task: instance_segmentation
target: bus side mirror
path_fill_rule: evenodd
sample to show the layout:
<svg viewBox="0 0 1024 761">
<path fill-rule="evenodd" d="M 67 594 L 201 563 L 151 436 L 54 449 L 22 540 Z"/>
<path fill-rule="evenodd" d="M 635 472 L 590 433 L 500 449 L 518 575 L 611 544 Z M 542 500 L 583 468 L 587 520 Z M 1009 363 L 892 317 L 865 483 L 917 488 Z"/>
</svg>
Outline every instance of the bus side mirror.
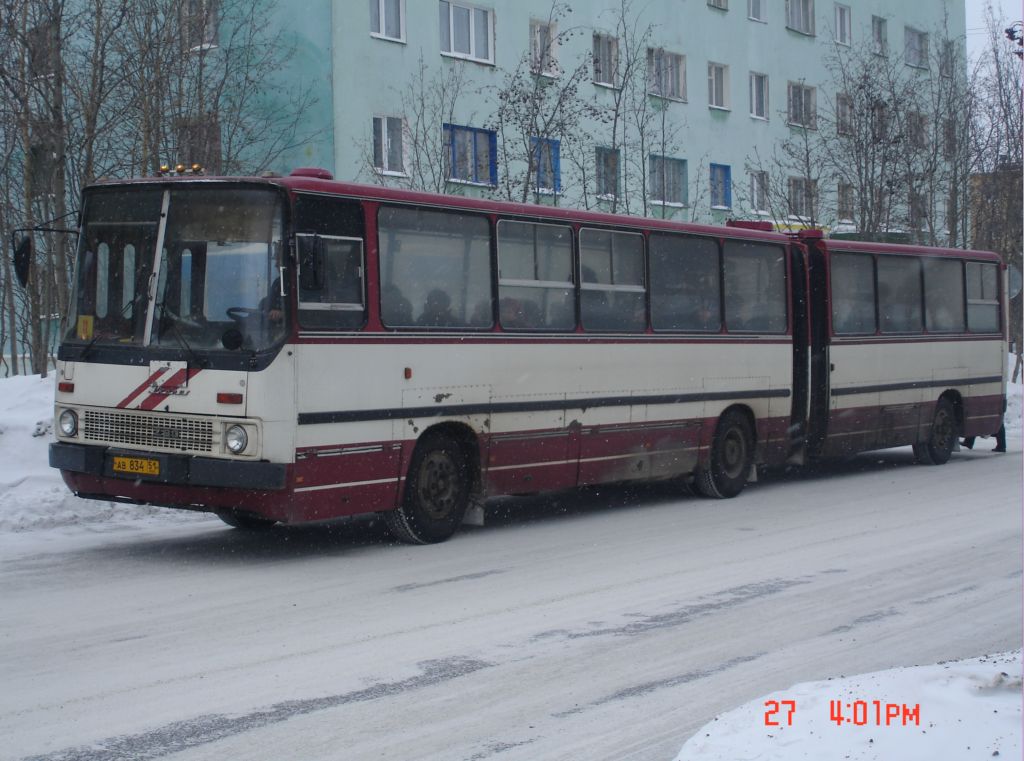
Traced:
<svg viewBox="0 0 1024 761">
<path fill-rule="evenodd" d="M 24 236 L 21 240 L 14 245 L 13 262 L 16 276 L 22 287 L 27 286 L 32 252 L 32 240 L 30 236 Z"/>
<path fill-rule="evenodd" d="M 300 288 L 305 291 L 314 291 L 321 290 L 323 286 L 323 279 L 322 268 L 323 260 L 320 236 L 304 236 L 300 238 L 299 249 Z"/>
</svg>

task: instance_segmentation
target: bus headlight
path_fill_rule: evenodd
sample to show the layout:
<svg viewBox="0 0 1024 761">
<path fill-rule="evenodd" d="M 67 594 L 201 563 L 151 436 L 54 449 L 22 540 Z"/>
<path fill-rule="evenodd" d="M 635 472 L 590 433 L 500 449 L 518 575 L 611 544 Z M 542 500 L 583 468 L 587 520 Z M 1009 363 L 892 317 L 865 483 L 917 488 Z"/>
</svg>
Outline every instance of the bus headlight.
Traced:
<svg viewBox="0 0 1024 761">
<path fill-rule="evenodd" d="M 227 447 L 229 451 L 235 454 L 240 454 L 245 450 L 248 444 L 248 436 L 244 427 L 240 425 L 232 425 L 226 430 L 225 441 Z"/>
<path fill-rule="evenodd" d="M 60 413 L 58 422 L 61 433 L 67 437 L 72 437 L 76 435 L 78 430 L 78 419 L 77 414 L 72 410 L 66 409 Z"/>
</svg>

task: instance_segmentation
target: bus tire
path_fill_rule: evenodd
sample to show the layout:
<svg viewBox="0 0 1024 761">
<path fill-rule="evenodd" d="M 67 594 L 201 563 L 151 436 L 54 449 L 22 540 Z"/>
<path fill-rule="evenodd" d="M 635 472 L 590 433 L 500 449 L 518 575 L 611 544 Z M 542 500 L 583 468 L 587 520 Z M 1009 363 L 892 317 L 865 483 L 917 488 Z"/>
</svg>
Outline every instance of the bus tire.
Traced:
<svg viewBox="0 0 1024 761">
<path fill-rule="evenodd" d="M 462 521 L 469 502 L 469 470 L 465 452 L 459 444 L 443 434 L 428 434 L 418 443 L 408 470 L 403 501 L 397 509 L 383 513 L 386 526 L 394 537 L 407 543 L 426 544 L 445 541 L 453 535 Z"/>
<path fill-rule="evenodd" d="M 695 475 L 695 486 L 705 496 L 718 499 L 735 497 L 744 489 L 753 461 L 753 438 L 748 418 L 737 410 L 730 410 L 719 419 L 712 442 L 710 460 L 707 465 L 700 468 Z"/>
<path fill-rule="evenodd" d="M 926 441 L 913 444 L 913 450 L 918 463 L 929 465 L 938 465 L 945 464 L 950 458 L 958 438 L 958 430 L 955 410 L 952 403 L 946 398 L 940 398 L 936 405 L 932 423 Z"/>
<path fill-rule="evenodd" d="M 262 531 L 271 528 L 276 525 L 277 521 L 250 514 L 231 511 L 218 511 L 216 514 L 224 523 L 231 527 L 245 531 Z"/>
</svg>

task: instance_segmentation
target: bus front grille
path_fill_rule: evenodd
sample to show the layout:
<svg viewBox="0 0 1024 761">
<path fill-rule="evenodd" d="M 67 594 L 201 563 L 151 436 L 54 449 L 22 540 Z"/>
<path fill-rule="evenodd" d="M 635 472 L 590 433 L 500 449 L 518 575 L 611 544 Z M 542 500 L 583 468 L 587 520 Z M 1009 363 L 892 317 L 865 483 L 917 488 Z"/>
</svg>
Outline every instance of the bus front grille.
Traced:
<svg viewBox="0 0 1024 761">
<path fill-rule="evenodd" d="M 213 424 L 211 420 L 159 415 L 149 415 L 130 412 L 114 412 L 87 410 L 84 412 L 83 435 L 85 440 L 111 444 L 190 452 L 209 452 L 213 450 Z"/>
</svg>

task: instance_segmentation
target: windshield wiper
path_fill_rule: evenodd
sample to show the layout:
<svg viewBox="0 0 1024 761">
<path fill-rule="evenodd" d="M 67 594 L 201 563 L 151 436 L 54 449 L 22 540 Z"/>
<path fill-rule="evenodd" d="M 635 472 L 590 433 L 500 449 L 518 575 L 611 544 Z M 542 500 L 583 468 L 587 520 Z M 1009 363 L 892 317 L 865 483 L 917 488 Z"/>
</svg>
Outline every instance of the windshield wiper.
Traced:
<svg viewBox="0 0 1024 761">
<path fill-rule="evenodd" d="M 186 351 L 193 360 L 194 364 L 202 368 L 206 367 L 208 363 L 206 359 L 191 347 L 178 327 L 178 322 L 181 318 L 172 311 L 167 309 L 165 305 L 160 304 L 161 314 L 161 318 L 170 317 L 169 325 L 176 340 Z M 158 338 L 163 334 L 161 333 Z"/>
</svg>

